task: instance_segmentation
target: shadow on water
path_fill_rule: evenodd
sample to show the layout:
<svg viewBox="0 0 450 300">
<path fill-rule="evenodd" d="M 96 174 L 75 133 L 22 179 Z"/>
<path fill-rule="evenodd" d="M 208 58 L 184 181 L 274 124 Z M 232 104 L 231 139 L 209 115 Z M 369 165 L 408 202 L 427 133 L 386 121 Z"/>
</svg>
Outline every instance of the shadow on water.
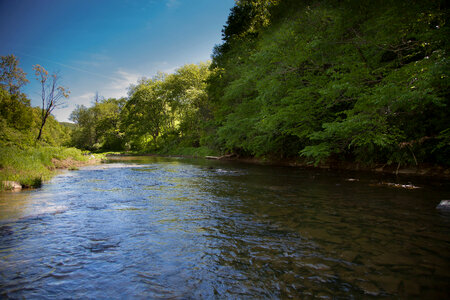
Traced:
<svg viewBox="0 0 450 300">
<path fill-rule="evenodd" d="M 428 181 L 415 178 L 397 178 L 380 175 L 240 164 L 229 162 L 153 157 L 125 157 L 102 165 L 83 168 L 78 171 L 63 173 L 41 189 L 29 192 L 0 194 L 0 293 L 1 297 L 86 298 L 310 298 L 446 298 L 450 292 L 449 251 L 450 215 L 435 210 L 435 206 L 441 199 L 450 198 L 449 182 Z M 411 190 L 380 184 L 384 182 L 407 183 L 411 181 L 420 188 Z"/>
</svg>

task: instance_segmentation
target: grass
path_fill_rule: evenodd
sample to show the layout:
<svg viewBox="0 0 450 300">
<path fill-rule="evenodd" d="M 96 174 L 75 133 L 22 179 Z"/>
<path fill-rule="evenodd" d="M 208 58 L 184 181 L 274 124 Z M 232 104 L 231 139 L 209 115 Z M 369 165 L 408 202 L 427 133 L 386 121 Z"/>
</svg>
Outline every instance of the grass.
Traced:
<svg viewBox="0 0 450 300">
<path fill-rule="evenodd" d="M 43 146 L 31 147 L 23 149 L 13 146 L 2 146 L 0 148 L 0 181 L 15 181 L 26 187 L 37 187 L 41 186 L 43 182 L 50 179 L 55 173 L 55 166 L 54 162 L 68 160 L 72 162 L 88 162 L 90 157 L 78 149 L 74 148 Z M 68 167 L 76 168 L 76 166 L 66 166 Z M 1 184 L 0 189 L 4 189 Z M 94 156 L 98 159 L 99 155 Z"/>
</svg>

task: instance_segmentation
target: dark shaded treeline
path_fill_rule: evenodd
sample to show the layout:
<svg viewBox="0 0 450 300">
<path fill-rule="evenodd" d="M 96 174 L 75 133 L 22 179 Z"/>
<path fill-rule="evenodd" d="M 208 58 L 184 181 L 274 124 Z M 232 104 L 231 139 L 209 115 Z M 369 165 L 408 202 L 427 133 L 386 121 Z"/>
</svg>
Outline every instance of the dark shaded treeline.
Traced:
<svg viewBox="0 0 450 300">
<path fill-rule="evenodd" d="M 216 48 L 212 66 L 218 70 L 210 81 L 209 94 L 215 106 L 215 121 L 218 145 L 229 151 L 234 151 L 246 155 L 258 155 L 278 157 L 290 157 L 300 155 L 314 161 L 330 159 L 358 161 L 368 163 L 388 163 L 417 164 L 423 162 L 449 165 L 450 125 L 448 62 L 448 10 L 440 1 L 279 1 L 275 4 L 271 1 L 242 1 L 232 11 L 224 31 L 224 44 Z"/>
</svg>

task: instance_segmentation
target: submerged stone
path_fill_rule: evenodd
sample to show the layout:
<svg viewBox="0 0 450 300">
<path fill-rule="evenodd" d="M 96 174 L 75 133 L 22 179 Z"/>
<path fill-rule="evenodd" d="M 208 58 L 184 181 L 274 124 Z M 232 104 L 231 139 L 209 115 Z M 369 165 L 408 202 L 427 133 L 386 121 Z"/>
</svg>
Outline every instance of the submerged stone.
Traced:
<svg viewBox="0 0 450 300">
<path fill-rule="evenodd" d="M 445 210 L 446 210 L 450 211 L 450 200 L 443 200 L 437 205 L 436 209 Z"/>
<path fill-rule="evenodd" d="M 22 189 L 22 185 L 19 183 L 15 181 L 3 181 L 2 183 L 3 187 L 7 190 L 10 190 L 17 191 Z"/>
</svg>

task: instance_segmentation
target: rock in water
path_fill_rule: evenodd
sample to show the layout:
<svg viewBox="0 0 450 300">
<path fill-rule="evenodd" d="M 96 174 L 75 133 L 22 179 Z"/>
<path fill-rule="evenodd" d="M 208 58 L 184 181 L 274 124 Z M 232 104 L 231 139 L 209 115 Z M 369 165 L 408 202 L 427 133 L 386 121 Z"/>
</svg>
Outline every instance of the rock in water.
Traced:
<svg viewBox="0 0 450 300">
<path fill-rule="evenodd" d="M 20 183 L 13 181 L 3 181 L 2 183 L 4 187 L 6 190 L 10 190 L 17 191 L 22 189 L 22 185 Z"/>
<path fill-rule="evenodd" d="M 450 211 L 450 200 L 443 200 L 437 205 L 436 209 L 445 210 L 446 210 Z"/>
</svg>

